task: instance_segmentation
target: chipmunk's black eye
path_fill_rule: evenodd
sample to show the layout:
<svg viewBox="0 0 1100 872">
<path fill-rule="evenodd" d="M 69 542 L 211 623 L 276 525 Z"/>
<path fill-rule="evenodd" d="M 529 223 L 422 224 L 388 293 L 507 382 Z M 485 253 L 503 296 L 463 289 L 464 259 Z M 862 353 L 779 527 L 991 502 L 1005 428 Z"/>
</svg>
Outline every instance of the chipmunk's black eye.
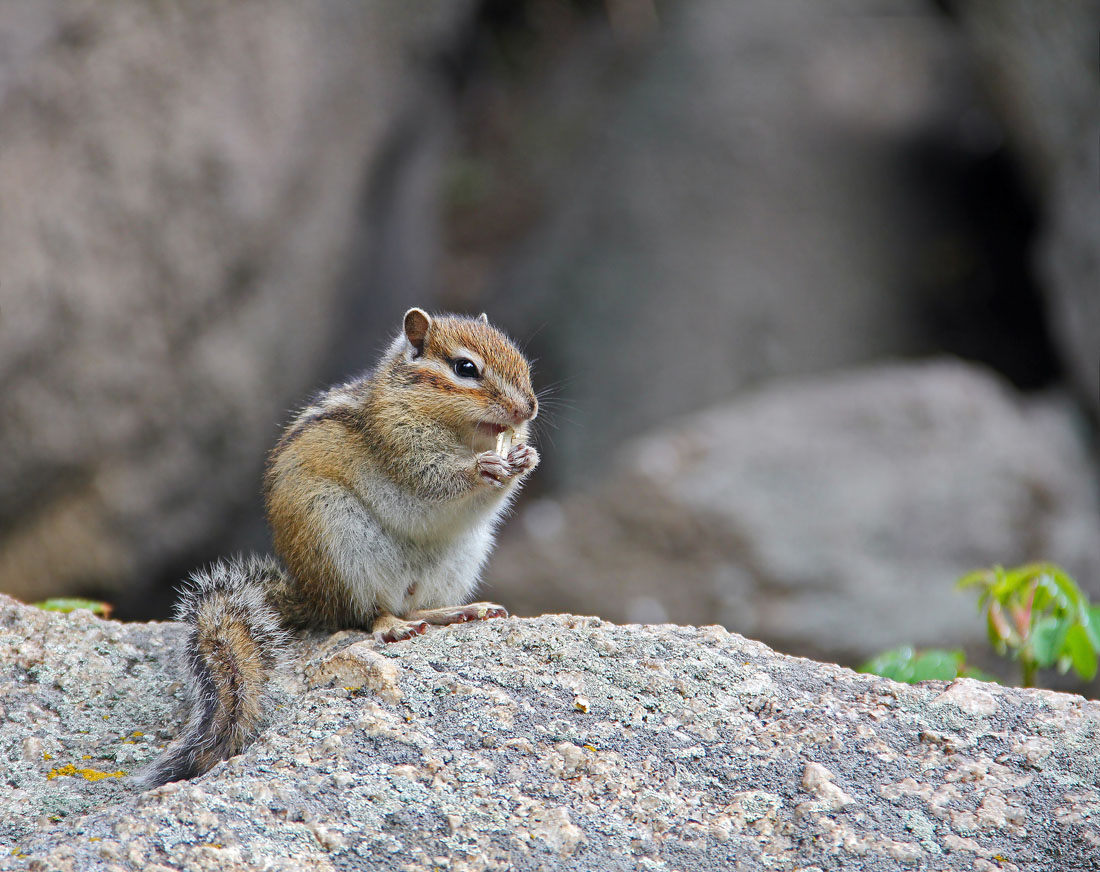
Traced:
<svg viewBox="0 0 1100 872">
<path fill-rule="evenodd" d="M 453 361 L 452 368 L 456 375 L 465 378 L 478 378 L 480 374 L 476 365 L 470 360 L 464 358 L 460 358 Z"/>
</svg>

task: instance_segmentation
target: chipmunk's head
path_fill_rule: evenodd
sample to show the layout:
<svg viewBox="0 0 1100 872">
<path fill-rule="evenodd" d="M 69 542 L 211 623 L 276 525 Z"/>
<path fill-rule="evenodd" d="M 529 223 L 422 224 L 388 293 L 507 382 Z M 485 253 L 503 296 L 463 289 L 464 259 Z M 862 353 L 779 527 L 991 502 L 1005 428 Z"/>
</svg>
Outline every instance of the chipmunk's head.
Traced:
<svg viewBox="0 0 1100 872">
<path fill-rule="evenodd" d="M 411 389 L 422 390 L 431 408 L 424 411 L 471 437 L 476 450 L 485 450 L 492 446 L 497 435 L 505 429 L 514 429 L 522 433 L 538 413 L 538 403 L 531 384 L 530 365 L 508 336 L 489 324 L 486 314 L 475 318 L 451 315 L 432 316 L 417 307 L 404 314 L 403 334 L 397 341 L 400 359 L 397 371 L 400 381 Z"/>
</svg>

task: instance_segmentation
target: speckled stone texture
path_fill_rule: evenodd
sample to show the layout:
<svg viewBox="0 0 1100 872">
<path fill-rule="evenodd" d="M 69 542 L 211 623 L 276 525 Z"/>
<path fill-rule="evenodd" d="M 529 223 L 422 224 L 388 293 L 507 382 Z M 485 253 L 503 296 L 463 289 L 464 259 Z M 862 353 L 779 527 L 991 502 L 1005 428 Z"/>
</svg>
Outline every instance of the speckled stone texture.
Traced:
<svg viewBox="0 0 1100 872">
<path fill-rule="evenodd" d="M 182 627 L 174 624 L 116 624 L 85 616 L 49 616 L 4 599 L 0 606 L 1 746 L 9 767 L 4 785 L 0 869 L 65 870 L 561 869 L 746 870 L 1072 870 L 1100 868 L 1100 705 L 1072 696 L 963 681 L 910 687 L 777 653 L 716 627 L 618 626 L 593 618 L 558 615 L 434 629 L 423 638 L 384 647 L 356 632 L 304 640 L 283 685 L 271 725 L 249 750 L 197 780 L 139 793 L 119 774 L 134 770 L 170 738 L 179 722 L 180 686 L 175 680 Z"/>
</svg>

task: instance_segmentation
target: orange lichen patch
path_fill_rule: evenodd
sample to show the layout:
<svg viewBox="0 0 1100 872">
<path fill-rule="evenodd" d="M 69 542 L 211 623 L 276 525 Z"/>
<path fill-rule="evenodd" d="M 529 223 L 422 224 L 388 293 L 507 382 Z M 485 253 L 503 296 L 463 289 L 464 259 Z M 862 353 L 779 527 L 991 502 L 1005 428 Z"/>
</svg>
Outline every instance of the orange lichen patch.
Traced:
<svg viewBox="0 0 1100 872">
<path fill-rule="evenodd" d="M 59 768 L 53 769 L 47 774 L 47 780 L 51 780 L 58 777 L 65 776 L 73 776 L 78 775 L 89 781 L 98 781 L 107 778 L 120 778 L 125 776 L 126 772 L 121 770 L 114 772 L 103 772 L 98 770 L 87 768 L 78 768 L 72 764 L 68 764 Z"/>
</svg>

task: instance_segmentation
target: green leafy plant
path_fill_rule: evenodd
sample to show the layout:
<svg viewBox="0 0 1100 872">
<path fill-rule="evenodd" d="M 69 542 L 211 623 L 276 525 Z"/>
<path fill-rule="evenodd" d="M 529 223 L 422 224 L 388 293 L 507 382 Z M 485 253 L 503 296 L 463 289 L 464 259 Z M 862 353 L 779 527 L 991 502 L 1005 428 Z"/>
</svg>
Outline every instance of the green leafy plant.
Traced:
<svg viewBox="0 0 1100 872">
<path fill-rule="evenodd" d="M 1079 677 L 1087 681 L 1096 676 L 1100 651 L 1100 606 L 1091 606 L 1087 596 L 1063 569 L 1050 563 L 1036 563 L 1008 569 L 998 566 L 969 573 L 957 582 L 958 589 L 979 589 L 978 608 L 985 613 L 989 640 L 998 654 L 1007 654 L 1020 663 L 1023 687 L 1034 687 L 1038 670 L 1055 666 L 1063 673 L 1072 668 Z"/>
<path fill-rule="evenodd" d="M 1039 669 L 1055 667 L 1064 673 L 1071 668 L 1081 679 L 1088 681 L 1096 676 L 1100 657 L 1100 606 L 1091 605 L 1087 596 L 1063 569 L 1051 563 L 1033 563 L 1009 569 L 997 566 L 968 573 L 957 582 L 957 589 L 977 589 L 978 609 L 985 616 L 990 643 L 998 654 L 1009 656 L 1020 664 L 1022 686 L 1034 687 Z M 963 652 L 939 649 L 917 650 L 907 645 L 880 654 L 860 666 L 859 670 L 908 683 L 930 680 L 951 680 L 960 677 L 994 680 L 986 674 L 966 664 Z"/>
<path fill-rule="evenodd" d="M 953 680 L 958 677 L 968 677 L 989 681 L 994 680 L 991 676 L 966 664 L 964 652 L 957 650 L 929 649 L 919 650 L 909 646 L 901 646 L 877 655 L 860 666 L 858 671 L 872 673 L 897 681 L 911 684 L 928 680 Z"/>
</svg>

